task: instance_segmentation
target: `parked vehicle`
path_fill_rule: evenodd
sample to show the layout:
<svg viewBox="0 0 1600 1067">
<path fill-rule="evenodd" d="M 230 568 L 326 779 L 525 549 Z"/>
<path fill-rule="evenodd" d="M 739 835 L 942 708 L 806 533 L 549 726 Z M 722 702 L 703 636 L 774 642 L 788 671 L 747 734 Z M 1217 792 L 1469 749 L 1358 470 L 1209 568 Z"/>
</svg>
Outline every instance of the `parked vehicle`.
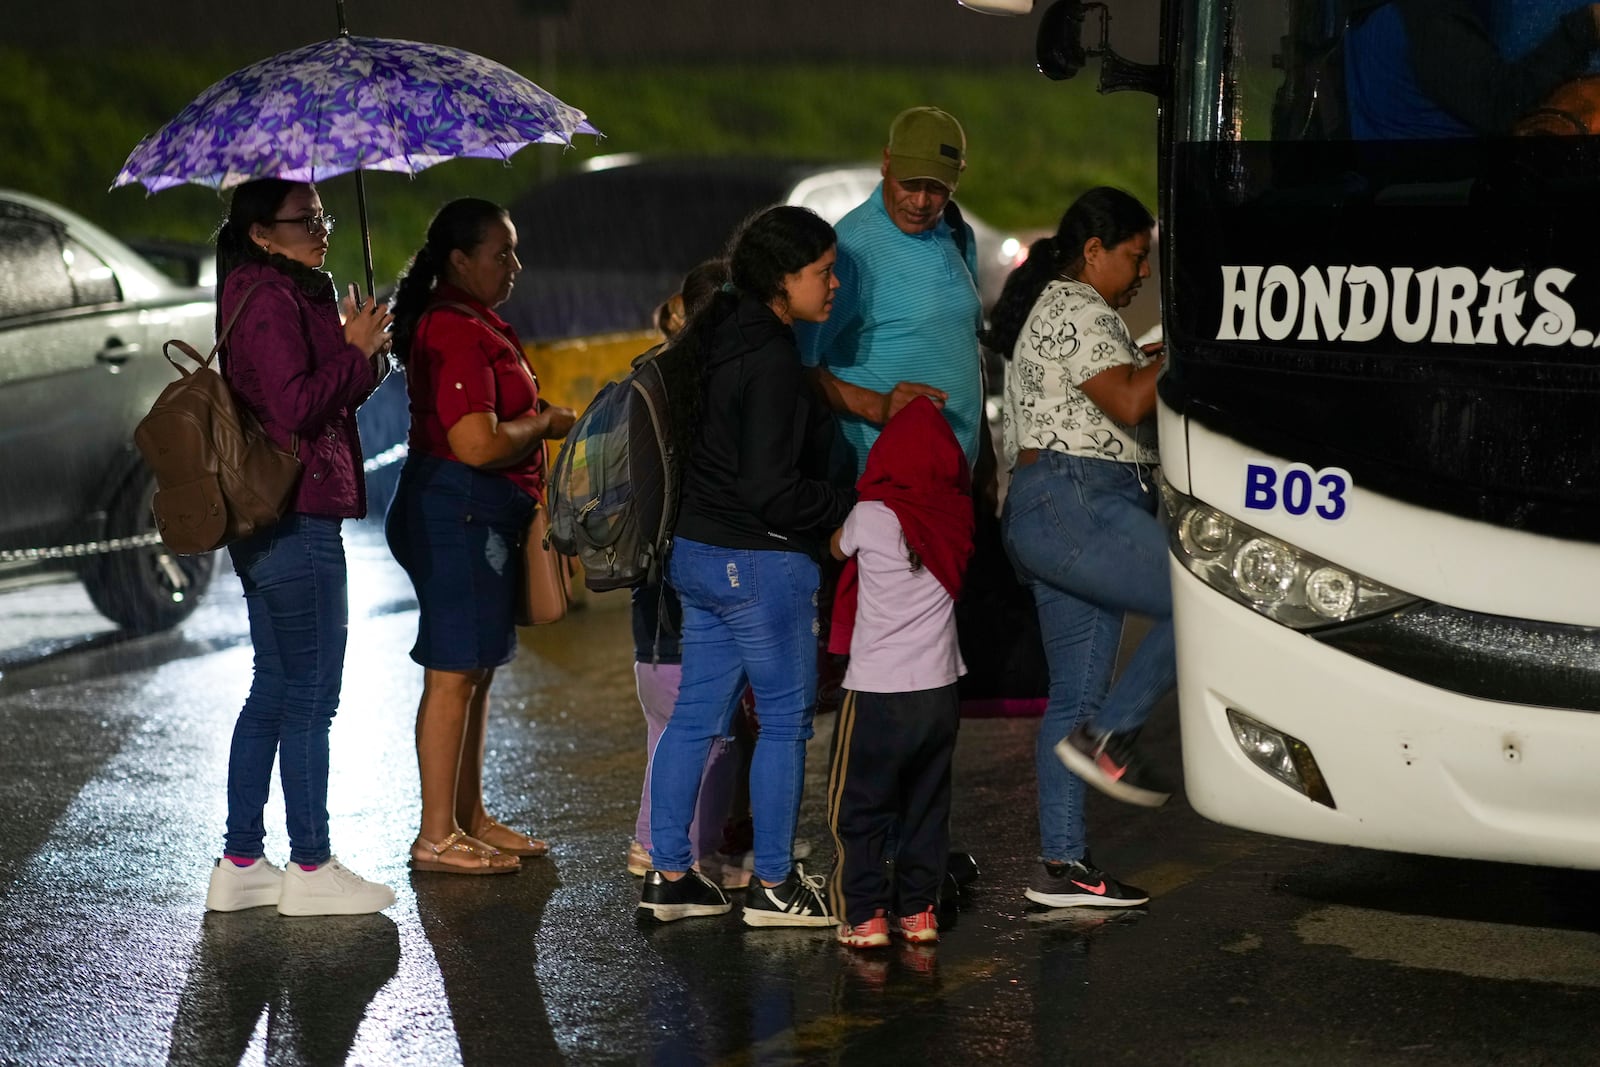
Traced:
<svg viewBox="0 0 1600 1067">
<path fill-rule="evenodd" d="M 738 224 L 755 210 L 779 202 L 809 207 L 833 223 L 865 199 L 881 179 L 878 166 L 743 158 L 644 159 L 627 154 L 590 159 L 585 168 L 538 186 L 511 207 L 521 241 L 518 251 L 524 270 L 510 300 L 499 310 L 526 340 L 539 341 L 637 330 L 649 323 L 652 310 L 675 289 L 690 266 L 719 253 Z M 1026 254 L 1022 242 L 963 210 L 976 235 L 980 289 L 986 309 L 997 299 L 1006 275 Z"/>
<path fill-rule="evenodd" d="M 211 244 L 149 237 L 125 238 L 125 243 L 150 264 L 180 286 L 214 290 L 216 282 L 215 249 Z"/>
<path fill-rule="evenodd" d="M 42 199 L 0 189 L 0 582 L 67 570 L 81 578 L 96 608 L 128 631 L 147 632 L 170 627 L 188 615 L 212 578 L 214 556 L 176 557 L 157 542 L 117 551 L 99 551 L 109 540 L 147 537 L 155 531 L 150 504 L 156 486 L 132 444 L 132 430 L 175 373 L 160 351 L 165 340 L 182 336 L 202 352 L 210 350 L 215 309 L 208 292 L 177 286 L 121 242 L 77 216 Z"/>
</svg>

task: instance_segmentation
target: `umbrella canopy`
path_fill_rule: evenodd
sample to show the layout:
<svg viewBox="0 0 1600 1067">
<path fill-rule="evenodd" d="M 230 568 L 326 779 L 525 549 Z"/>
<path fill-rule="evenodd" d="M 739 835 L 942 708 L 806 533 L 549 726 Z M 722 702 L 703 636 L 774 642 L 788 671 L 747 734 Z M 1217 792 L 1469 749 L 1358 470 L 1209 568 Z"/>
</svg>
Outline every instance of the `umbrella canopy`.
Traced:
<svg viewBox="0 0 1600 1067">
<path fill-rule="evenodd" d="M 223 190 L 260 177 L 313 182 L 361 169 L 411 173 L 459 157 L 505 159 L 529 143 L 570 143 L 574 134 L 599 134 L 584 115 L 505 66 L 469 52 L 444 46 L 390 39 L 342 36 L 274 56 L 231 74 L 203 92 L 171 122 L 137 144 L 112 186 L 140 183 L 151 193 L 189 182 Z"/>
</svg>

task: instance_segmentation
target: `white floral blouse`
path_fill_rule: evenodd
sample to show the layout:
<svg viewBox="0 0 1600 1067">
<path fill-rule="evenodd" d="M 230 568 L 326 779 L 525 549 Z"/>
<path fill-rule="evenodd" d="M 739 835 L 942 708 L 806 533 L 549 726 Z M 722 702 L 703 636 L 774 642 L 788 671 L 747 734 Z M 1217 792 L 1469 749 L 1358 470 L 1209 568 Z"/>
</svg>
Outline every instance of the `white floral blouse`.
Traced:
<svg viewBox="0 0 1600 1067">
<path fill-rule="evenodd" d="M 1134 342 L 1123 320 L 1090 285 L 1070 279 L 1051 282 L 1036 300 L 1019 335 L 1006 374 L 1004 393 L 1003 438 L 1006 465 L 1014 466 L 1019 450 L 1031 448 L 1054 450 L 1114 461 L 1156 464 L 1159 460 L 1154 419 L 1132 427 L 1116 422 L 1077 387 L 1108 368 L 1120 365 L 1146 366 L 1152 360 Z"/>
</svg>

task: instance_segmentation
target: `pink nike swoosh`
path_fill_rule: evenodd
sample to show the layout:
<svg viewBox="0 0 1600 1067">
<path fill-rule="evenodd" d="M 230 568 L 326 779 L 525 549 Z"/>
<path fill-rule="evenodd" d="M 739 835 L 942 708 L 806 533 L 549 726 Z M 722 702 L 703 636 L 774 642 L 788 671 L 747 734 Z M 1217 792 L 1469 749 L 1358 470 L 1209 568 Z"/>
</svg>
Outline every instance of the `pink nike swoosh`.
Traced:
<svg viewBox="0 0 1600 1067">
<path fill-rule="evenodd" d="M 1103 880 L 1094 885 L 1089 885 L 1072 879 L 1073 884 L 1086 891 L 1098 895 L 1104 895 L 1106 892 L 1106 884 Z"/>
</svg>

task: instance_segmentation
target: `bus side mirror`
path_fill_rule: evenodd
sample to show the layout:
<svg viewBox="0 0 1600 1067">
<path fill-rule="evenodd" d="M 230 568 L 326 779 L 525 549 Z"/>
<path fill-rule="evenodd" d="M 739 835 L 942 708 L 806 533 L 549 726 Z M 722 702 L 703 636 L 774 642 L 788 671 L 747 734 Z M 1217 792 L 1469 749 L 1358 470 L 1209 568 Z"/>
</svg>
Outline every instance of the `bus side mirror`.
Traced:
<svg viewBox="0 0 1600 1067">
<path fill-rule="evenodd" d="M 1052 80 L 1066 80 L 1075 76 L 1087 64 L 1087 55 L 1082 40 L 1086 9 L 1080 0 L 1058 0 L 1044 13 L 1036 38 L 1036 60 L 1038 70 Z"/>
<path fill-rule="evenodd" d="M 1165 98 L 1171 93 L 1171 72 L 1169 66 L 1135 63 L 1118 56 L 1109 46 L 1110 11 L 1104 3 L 1079 0 L 1057 0 L 1043 15 L 1036 40 L 1036 58 L 1039 71 L 1052 80 L 1070 79 L 1086 66 L 1089 56 L 1099 56 L 1102 60 L 1098 92 L 1107 93 L 1129 90 L 1141 91 Z M 1100 18 L 1099 37 L 1096 45 L 1090 49 L 1083 44 L 1084 25 L 1089 11 L 1098 11 Z"/>
</svg>

